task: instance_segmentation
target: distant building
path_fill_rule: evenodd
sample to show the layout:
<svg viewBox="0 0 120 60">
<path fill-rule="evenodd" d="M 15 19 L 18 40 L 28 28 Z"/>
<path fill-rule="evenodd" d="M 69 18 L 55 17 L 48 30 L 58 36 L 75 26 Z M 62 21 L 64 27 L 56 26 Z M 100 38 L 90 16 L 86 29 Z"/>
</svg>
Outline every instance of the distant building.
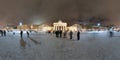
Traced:
<svg viewBox="0 0 120 60">
<path fill-rule="evenodd" d="M 22 30 L 28 30 L 29 29 L 29 25 L 20 25 L 22 26 L 17 26 L 17 29 Z"/>
<path fill-rule="evenodd" d="M 67 28 L 70 29 L 68 30 L 75 31 L 82 30 L 82 26 L 78 24 L 75 24 Z"/>
<path fill-rule="evenodd" d="M 59 30 L 63 30 L 63 31 L 67 30 L 67 23 L 65 23 L 60 20 L 60 21 L 53 23 L 53 30 L 56 30 L 54 31 Z"/>
<path fill-rule="evenodd" d="M 62 22 L 60 19 L 58 22 L 53 23 L 53 26 L 45 25 L 47 24 L 37 25 L 25 25 L 17 26 L 17 29 L 24 30 L 31 30 L 44 31 L 53 31 L 60 30 L 65 31 L 66 30 L 73 31 L 82 30 L 82 26 L 78 24 L 74 24 L 74 25 L 68 27 L 66 22 Z"/>
<path fill-rule="evenodd" d="M 38 31 L 50 31 L 54 28 L 50 26 L 45 24 L 41 24 L 43 25 L 39 25 L 38 29 L 40 30 Z"/>
<path fill-rule="evenodd" d="M 7 30 L 11 30 L 16 29 L 16 26 L 14 25 L 5 25 L 5 27 L 4 25 L 2 29 Z"/>
<path fill-rule="evenodd" d="M 63 22 L 60 20 L 57 22 L 53 23 L 53 30 L 60 30 L 65 31 L 66 30 L 73 31 L 82 30 L 82 26 L 78 24 L 74 24 L 74 25 L 68 27 L 67 24 L 68 23 Z"/>
</svg>

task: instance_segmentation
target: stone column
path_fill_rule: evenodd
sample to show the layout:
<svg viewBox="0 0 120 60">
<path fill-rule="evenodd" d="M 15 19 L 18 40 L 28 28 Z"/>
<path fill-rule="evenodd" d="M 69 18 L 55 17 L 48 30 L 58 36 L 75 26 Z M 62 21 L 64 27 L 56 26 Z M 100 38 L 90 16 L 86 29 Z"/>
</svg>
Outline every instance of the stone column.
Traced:
<svg viewBox="0 0 120 60">
<path fill-rule="evenodd" d="M 65 26 L 63 26 L 63 30 L 65 31 Z"/>
<path fill-rule="evenodd" d="M 64 27 L 63 29 L 64 26 L 62 26 L 62 30 L 64 30 Z"/>
<path fill-rule="evenodd" d="M 57 31 L 59 28 L 59 26 L 57 26 Z"/>
<path fill-rule="evenodd" d="M 55 30 L 57 30 L 57 26 L 55 26 Z"/>
<path fill-rule="evenodd" d="M 53 29 L 54 31 L 55 29 L 55 24 Z"/>
</svg>

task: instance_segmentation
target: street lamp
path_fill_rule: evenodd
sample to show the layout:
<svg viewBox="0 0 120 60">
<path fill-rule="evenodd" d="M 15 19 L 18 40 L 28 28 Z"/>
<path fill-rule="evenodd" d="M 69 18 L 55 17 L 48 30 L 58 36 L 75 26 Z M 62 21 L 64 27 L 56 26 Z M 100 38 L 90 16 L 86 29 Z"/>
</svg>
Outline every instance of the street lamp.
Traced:
<svg viewBox="0 0 120 60">
<path fill-rule="evenodd" d="M 97 24 L 98 28 L 101 24 L 99 23 Z"/>
<path fill-rule="evenodd" d="M 98 31 L 100 31 L 100 25 L 102 24 L 98 23 L 97 25 L 98 27 Z"/>
<path fill-rule="evenodd" d="M 22 22 L 19 22 L 19 25 L 22 26 L 23 25 Z"/>
<path fill-rule="evenodd" d="M 19 22 L 20 29 L 21 31 L 21 26 L 23 25 L 22 22 Z"/>
</svg>

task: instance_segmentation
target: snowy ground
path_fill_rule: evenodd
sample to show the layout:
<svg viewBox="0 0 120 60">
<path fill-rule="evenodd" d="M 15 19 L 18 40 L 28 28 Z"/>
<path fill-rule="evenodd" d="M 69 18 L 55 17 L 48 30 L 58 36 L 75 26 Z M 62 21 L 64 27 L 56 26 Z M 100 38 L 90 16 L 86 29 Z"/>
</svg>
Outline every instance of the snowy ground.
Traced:
<svg viewBox="0 0 120 60">
<path fill-rule="evenodd" d="M 0 60 L 120 60 L 120 32 L 114 32 L 114 36 L 113 37 L 109 37 L 108 31 L 104 32 L 100 31 L 102 32 L 87 32 L 81 33 L 81 38 L 78 42 L 76 39 L 76 33 L 74 33 L 74 37 L 71 41 L 69 38 L 70 37 L 64 38 L 56 38 L 55 35 L 51 34 L 43 33 L 34 33 L 30 34 L 30 38 L 27 38 L 26 33 L 24 33 L 24 37 L 22 38 L 20 38 L 19 33 L 17 33 L 14 35 L 11 33 L 7 33 L 7 36 L 5 37 L 0 36 Z"/>
</svg>

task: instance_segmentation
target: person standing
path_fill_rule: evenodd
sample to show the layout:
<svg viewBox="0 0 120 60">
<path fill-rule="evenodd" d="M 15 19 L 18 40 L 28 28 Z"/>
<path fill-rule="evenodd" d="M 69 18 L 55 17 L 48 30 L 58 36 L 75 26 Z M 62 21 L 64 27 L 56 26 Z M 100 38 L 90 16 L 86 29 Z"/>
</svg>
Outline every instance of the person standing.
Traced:
<svg viewBox="0 0 120 60">
<path fill-rule="evenodd" d="M 29 32 L 27 30 L 26 34 L 27 32 L 27 37 L 29 37 Z"/>
<path fill-rule="evenodd" d="M 78 31 L 77 34 L 77 40 L 80 40 L 80 31 Z"/>
<path fill-rule="evenodd" d="M 59 32 L 55 31 L 55 34 L 58 39 L 58 33 Z"/>
<path fill-rule="evenodd" d="M 0 30 L 1 34 L 2 37 L 3 35 L 3 30 Z"/>
<path fill-rule="evenodd" d="M 3 33 L 5 37 L 6 35 L 6 31 L 4 29 Z"/>
<path fill-rule="evenodd" d="M 15 35 L 15 32 L 13 32 L 13 35 Z"/>
<path fill-rule="evenodd" d="M 66 38 L 67 31 L 64 31 L 63 36 L 63 38 Z"/>
<path fill-rule="evenodd" d="M 20 35 L 22 39 L 23 36 L 23 31 L 20 31 Z"/>
<path fill-rule="evenodd" d="M 60 38 L 62 38 L 62 30 L 59 31 Z"/>
<path fill-rule="evenodd" d="M 113 37 L 113 32 L 112 31 L 108 32 L 110 33 L 110 37 Z"/>
<path fill-rule="evenodd" d="M 71 30 L 69 34 L 70 35 L 70 39 L 72 39 L 73 32 Z"/>
</svg>

